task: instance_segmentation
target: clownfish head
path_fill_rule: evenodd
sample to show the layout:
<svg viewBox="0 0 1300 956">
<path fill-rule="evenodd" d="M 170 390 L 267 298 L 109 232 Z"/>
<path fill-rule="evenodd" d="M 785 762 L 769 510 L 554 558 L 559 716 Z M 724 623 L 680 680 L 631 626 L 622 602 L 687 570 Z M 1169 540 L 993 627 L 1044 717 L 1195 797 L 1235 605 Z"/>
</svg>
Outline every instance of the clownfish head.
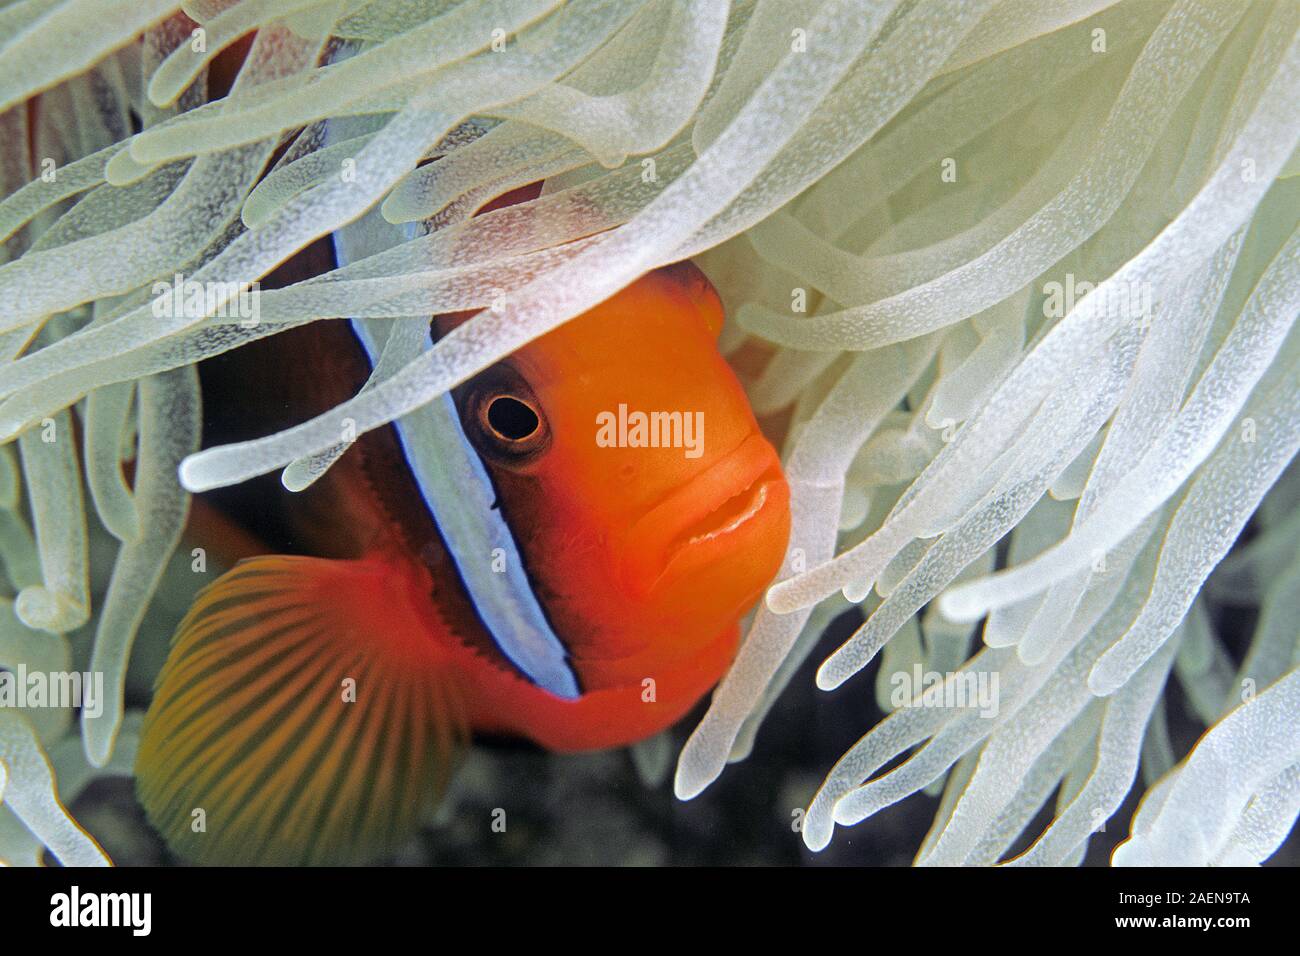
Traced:
<svg viewBox="0 0 1300 956">
<path fill-rule="evenodd" d="M 643 662 L 683 658 L 733 625 L 778 572 L 789 534 L 789 493 L 775 451 L 760 431 L 741 386 L 716 347 L 724 310 L 708 279 L 691 263 L 679 263 L 648 274 L 603 303 L 528 345 L 463 385 L 456 395 L 465 432 L 488 467 L 502 509 L 519 542 L 530 579 L 586 688 L 634 677 Z"/>
</svg>

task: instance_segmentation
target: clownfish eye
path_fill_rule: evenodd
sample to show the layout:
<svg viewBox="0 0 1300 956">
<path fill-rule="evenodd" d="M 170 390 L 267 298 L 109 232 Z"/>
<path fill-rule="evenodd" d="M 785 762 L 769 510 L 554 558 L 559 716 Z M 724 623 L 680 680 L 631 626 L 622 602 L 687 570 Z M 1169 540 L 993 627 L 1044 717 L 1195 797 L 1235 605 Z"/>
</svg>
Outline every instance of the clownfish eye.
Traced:
<svg viewBox="0 0 1300 956">
<path fill-rule="evenodd" d="M 501 465 L 514 468 L 527 465 L 549 446 L 550 438 L 548 424 L 541 404 L 524 378 L 508 366 L 497 366 L 469 385 L 460 397 L 459 405 L 466 433 L 481 455 Z"/>
<path fill-rule="evenodd" d="M 498 395 L 487 401 L 485 414 L 487 427 L 493 436 L 505 442 L 523 442 L 535 435 L 542 427 L 540 415 L 527 401 L 512 395 Z"/>
</svg>

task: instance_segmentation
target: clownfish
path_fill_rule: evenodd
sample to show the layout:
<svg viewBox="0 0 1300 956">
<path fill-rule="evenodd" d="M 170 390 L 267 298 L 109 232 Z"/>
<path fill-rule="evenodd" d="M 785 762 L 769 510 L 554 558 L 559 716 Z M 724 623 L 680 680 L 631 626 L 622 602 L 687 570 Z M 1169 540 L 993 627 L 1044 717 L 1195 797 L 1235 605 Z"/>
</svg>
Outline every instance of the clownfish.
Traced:
<svg viewBox="0 0 1300 956">
<path fill-rule="evenodd" d="M 318 482 L 299 494 L 276 489 L 252 506 L 292 553 L 248 557 L 201 591 L 178 627 L 144 722 L 136 769 L 138 795 L 150 821 L 182 858 L 208 864 L 329 864 L 362 862 L 400 849 L 436 803 L 473 735 L 517 737 L 558 753 L 608 748 L 643 740 L 677 722 L 718 682 L 736 652 L 740 619 L 780 569 L 790 527 L 789 494 L 777 454 L 759 428 L 741 385 L 715 345 L 724 316 L 718 295 L 700 269 L 685 261 L 656 270 L 467 381 L 439 402 L 361 436 Z M 226 355 L 226 392 L 215 407 L 208 393 L 215 359 L 201 365 L 208 407 L 247 417 L 254 433 L 320 412 L 355 394 L 373 367 L 377 348 L 361 323 L 337 320 L 296 328 Z M 459 441 L 432 463 L 421 458 L 411 437 L 438 415 Z M 650 441 L 646 421 L 681 432 L 689 441 Z M 432 338 L 464 319 L 453 315 L 431 321 Z"/>
</svg>

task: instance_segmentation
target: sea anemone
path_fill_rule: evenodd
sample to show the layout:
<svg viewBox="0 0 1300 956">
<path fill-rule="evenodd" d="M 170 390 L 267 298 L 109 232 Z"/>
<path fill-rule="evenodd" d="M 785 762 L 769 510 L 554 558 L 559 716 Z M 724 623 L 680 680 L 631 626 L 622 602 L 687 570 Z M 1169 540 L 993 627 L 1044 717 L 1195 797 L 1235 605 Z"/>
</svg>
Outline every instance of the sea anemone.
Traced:
<svg viewBox="0 0 1300 956">
<path fill-rule="evenodd" d="M 1075 864 L 1142 775 L 1148 791 L 1114 863 L 1257 864 L 1278 849 L 1300 811 L 1299 474 L 1286 470 L 1300 443 L 1299 235 L 1300 7 L 1291 2 L 1095 0 L 15 0 L 0 7 L 0 340 L 7 362 L 0 371 L 0 669 L 104 674 L 99 707 L 0 709 L 0 860 L 106 863 L 102 849 L 63 807 L 95 775 L 130 773 L 139 719 L 123 705 L 133 642 L 184 531 L 188 496 L 282 468 L 286 486 L 303 488 L 363 433 L 405 415 L 658 266 L 692 256 L 720 289 L 730 316 L 722 344 L 744 372 L 755 409 L 782 439 L 795 523 L 784 566 L 676 767 L 676 795 L 689 800 L 749 751 L 777 695 L 812 692 L 792 680 L 833 617 L 858 604 L 863 623 L 816 671 L 820 689 L 838 688 L 880 657 L 876 693 L 888 713 L 831 768 L 801 822 L 809 848 L 920 790 L 943 794 L 919 864 L 1030 863 Z M 426 352 L 392 350 L 357 397 L 310 421 L 255 441 L 201 450 L 196 362 L 297 325 L 336 318 L 403 319 L 482 309 Z M 422 226 L 396 248 L 259 296 L 255 322 L 229 308 L 239 294 L 310 243 L 365 214 Z M 1163 694 L 1175 681 L 1208 731 L 1185 757 L 1170 742 Z M 254 37 L 228 96 L 209 99 L 209 79 L 223 51 Z M 158 310 L 156 296 L 178 273 L 209 291 L 198 309 Z M 474 216 L 494 196 L 542 179 L 539 198 Z"/>
</svg>

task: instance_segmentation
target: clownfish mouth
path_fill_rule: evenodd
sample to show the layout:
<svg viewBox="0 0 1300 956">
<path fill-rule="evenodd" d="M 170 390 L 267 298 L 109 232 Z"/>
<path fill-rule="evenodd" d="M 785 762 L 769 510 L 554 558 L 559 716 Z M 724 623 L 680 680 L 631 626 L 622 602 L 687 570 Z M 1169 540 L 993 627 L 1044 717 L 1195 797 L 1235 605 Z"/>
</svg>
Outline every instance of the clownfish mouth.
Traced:
<svg viewBox="0 0 1300 956">
<path fill-rule="evenodd" d="M 698 571 L 742 549 L 760 542 L 766 517 L 777 512 L 776 504 L 784 504 L 788 496 L 776 452 L 760 433 L 755 432 L 733 451 L 651 509 L 632 528 L 624 566 L 635 589 L 645 594 L 685 573 Z"/>
<path fill-rule="evenodd" d="M 726 500 L 694 527 L 680 534 L 669 550 L 674 553 L 682 548 L 712 541 L 737 530 L 760 511 L 767 499 L 770 482 L 760 479 Z"/>
</svg>

